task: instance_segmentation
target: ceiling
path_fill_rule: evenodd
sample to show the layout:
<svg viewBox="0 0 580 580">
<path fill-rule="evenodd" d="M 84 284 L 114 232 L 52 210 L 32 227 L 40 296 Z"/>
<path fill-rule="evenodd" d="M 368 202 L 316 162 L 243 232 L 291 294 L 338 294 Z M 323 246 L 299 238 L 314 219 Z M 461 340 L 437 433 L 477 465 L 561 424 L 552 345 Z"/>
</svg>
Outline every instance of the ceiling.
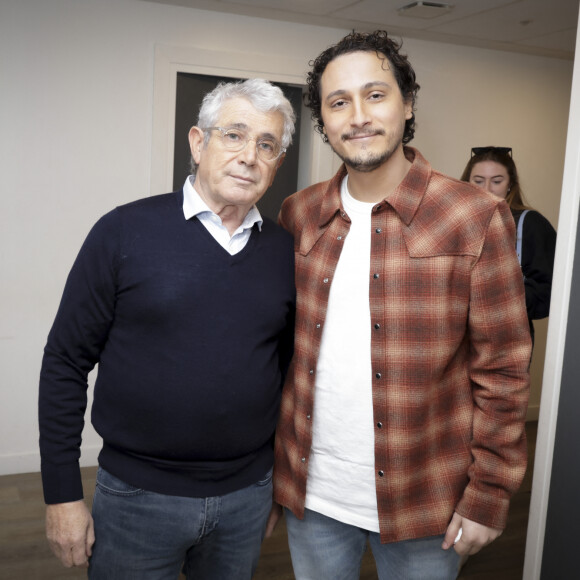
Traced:
<svg viewBox="0 0 580 580">
<path fill-rule="evenodd" d="M 383 28 L 395 36 L 406 37 L 567 59 L 574 59 L 579 0 L 440 0 L 417 2 L 410 0 L 144 0 L 152 2 L 307 24 L 365 31 Z M 415 10 L 400 11 L 401 7 L 416 4 Z M 434 4 L 444 4 L 443 8 L 436 8 Z"/>
</svg>

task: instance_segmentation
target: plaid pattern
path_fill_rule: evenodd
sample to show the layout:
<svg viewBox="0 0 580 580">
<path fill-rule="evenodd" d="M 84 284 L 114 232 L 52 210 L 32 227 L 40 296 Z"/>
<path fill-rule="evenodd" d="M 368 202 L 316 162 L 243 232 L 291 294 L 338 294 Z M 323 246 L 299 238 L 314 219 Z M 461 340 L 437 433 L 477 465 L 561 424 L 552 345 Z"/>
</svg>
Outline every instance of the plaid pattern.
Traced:
<svg viewBox="0 0 580 580">
<path fill-rule="evenodd" d="M 372 209 L 370 290 L 372 383 L 375 432 L 375 473 L 381 540 L 386 543 L 444 533 L 453 512 L 496 529 L 505 528 L 509 499 L 520 485 L 526 466 L 526 446 L 524 425 L 529 389 L 528 367 L 531 349 L 522 278 L 515 251 L 515 226 L 506 203 L 475 188 L 434 171 L 417 150 L 404 148 L 413 168 L 392 195 Z M 340 202 L 340 185 L 345 173 L 344 165 L 333 179 L 298 192 L 284 201 L 279 222 L 295 236 L 297 305 L 294 358 L 284 388 L 275 452 L 275 500 L 302 518 L 312 434 L 312 416 L 316 411 L 314 389 L 320 342 L 333 275 L 350 222 Z"/>
</svg>

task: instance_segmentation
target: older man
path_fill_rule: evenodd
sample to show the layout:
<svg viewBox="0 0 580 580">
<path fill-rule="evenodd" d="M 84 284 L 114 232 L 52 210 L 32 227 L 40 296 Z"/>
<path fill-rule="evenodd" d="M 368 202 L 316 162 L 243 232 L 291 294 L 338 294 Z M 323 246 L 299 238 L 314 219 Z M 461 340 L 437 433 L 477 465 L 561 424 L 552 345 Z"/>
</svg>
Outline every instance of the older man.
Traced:
<svg viewBox="0 0 580 580">
<path fill-rule="evenodd" d="M 47 535 L 53 550 L 66 566 L 89 566 L 89 577 L 95 580 L 176 579 L 182 567 L 188 579 L 250 579 L 257 563 L 271 505 L 273 444 L 282 380 L 291 355 L 295 301 L 293 249 L 290 235 L 260 214 L 255 205 L 272 182 L 294 132 L 294 113 L 281 90 L 264 81 L 255 79 L 239 83 L 221 84 L 204 98 L 197 125 L 189 133 L 193 171 L 181 191 L 147 198 L 117 208 L 99 220 L 83 245 L 67 281 L 62 301 L 45 349 L 40 380 L 39 412 L 43 486 L 47 505 Z M 92 518 L 84 502 L 78 461 L 86 400 L 87 374 L 99 363 L 91 420 L 103 439 Z"/>
</svg>

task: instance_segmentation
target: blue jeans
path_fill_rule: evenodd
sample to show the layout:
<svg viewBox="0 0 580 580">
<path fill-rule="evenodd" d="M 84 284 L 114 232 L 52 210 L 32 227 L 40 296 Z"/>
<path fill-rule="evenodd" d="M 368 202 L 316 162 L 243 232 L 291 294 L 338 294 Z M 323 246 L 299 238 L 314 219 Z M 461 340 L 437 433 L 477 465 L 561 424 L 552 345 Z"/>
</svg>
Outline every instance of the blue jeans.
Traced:
<svg viewBox="0 0 580 580">
<path fill-rule="evenodd" d="M 381 544 L 379 534 L 348 525 L 310 510 L 306 509 L 303 521 L 298 519 L 286 508 L 285 513 L 291 557 L 296 580 L 359 580 L 361 563 L 366 548 L 367 538 L 371 547 L 380 580 L 451 580 L 456 578 L 458 574 L 460 557 L 453 548 L 446 551 L 441 548 L 444 536 L 431 537 L 388 544 Z"/>
<path fill-rule="evenodd" d="M 272 475 L 270 471 L 262 481 L 241 490 L 219 497 L 191 498 L 164 495 L 150 492 L 130 486 L 99 467 L 93 506 L 96 538 L 89 567 L 89 580 L 177 580 L 182 569 L 188 580 L 251 579 L 258 562 L 261 545 L 272 503 Z"/>
</svg>

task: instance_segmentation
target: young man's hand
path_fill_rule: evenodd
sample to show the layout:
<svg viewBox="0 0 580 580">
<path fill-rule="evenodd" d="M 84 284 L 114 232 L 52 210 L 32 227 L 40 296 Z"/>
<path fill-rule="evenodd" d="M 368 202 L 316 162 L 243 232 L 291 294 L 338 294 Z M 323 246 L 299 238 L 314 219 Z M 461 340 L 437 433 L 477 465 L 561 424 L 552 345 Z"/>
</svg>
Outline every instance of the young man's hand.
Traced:
<svg viewBox="0 0 580 580">
<path fill-rule="evenodd" d="M 478 552 L 484 547 L 501 535 L 502 530 L 491 528 L 465 518 L 455 512 L 447 529 L 442 548 L 446 550 L 453 547 L 459 555 L 472 555 Z M 457 541 L 456 540 L 459 534 L 461 529 L 461 535 Z"/>
</svg>

